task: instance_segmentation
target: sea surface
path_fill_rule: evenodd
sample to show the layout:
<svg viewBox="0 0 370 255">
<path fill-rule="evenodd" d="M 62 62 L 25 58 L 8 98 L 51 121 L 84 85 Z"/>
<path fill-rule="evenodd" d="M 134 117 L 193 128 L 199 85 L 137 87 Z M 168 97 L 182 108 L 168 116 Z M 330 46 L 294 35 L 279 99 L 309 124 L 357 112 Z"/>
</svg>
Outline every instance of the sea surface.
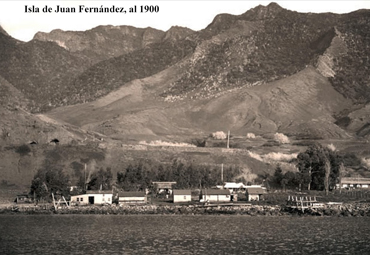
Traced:
<svg viewBox="0 0 370 255">
<path fill-rule="evenodd" d="M 0 254 L 353 254 L 370 254 L 370 217 L 310 217 L 288 216 L 269 217 L 249 216 L 224 216 L 144 215 L 0 215 Z"/>
</svg>

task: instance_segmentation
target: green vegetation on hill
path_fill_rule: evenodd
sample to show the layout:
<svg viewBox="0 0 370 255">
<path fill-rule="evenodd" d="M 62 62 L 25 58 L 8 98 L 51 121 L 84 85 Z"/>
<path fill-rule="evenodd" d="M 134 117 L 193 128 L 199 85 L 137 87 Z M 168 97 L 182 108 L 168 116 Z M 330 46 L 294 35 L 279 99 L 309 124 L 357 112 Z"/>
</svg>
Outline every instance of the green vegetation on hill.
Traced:
<svg viewBox="0 0 370 255">
<path fill-rule="evenodd" d="M 70 53 L 53 42 L 43 42 L 35 40 L 25 43 L 16 42 L 11 37 L 0 34 L 0 43 L 2 46 L 0 50 L 0 75 L 4 78 L 25 95 L 28 99 L 32 100 L 36 103 L 36 107 L 32 108 L 33 111 L 37 111 L 49 109 L 58 105 L 65 105 L 70 103 L 69 100 L 77 93 L 74 88 L 67 85 L 76 74 L 83 71 L 88 65 L 88 60 L 79 58 Z"/>
<path fill-rule="evenodd" d="M 343 39 L 347 46 L 347 50 L 346 54 L 342 54 L 334 59 L 335 63 L 335 69 L 336 75 L 330 79 L 335 89 L 341 93 L 346 97 L 354 100 L 358 103 L 368 103 L 370 99 L 370 78 L 369 74 L 370 68 L 370 59 L 369 55 L 370 43 L 370 38 L 369 34 L 370 28 L 370 13 L 368 10 L 364 10 L 344 15 L 337 26 L 337 28 L 340 32 Z"/>
<path fill-rule="evenodd" d="M 181 96 L 194 91 L 207 95 L 227 89 L 243 86 L 250 86 L 260 83 L 268 82 L 286 77 L 304 69 L 307 65 L 312 64 L 316 58 L 328 48 L 335 33 L 333 27 L 337 20 L 337 16 L 333 14 L 305 14 L 289 11 L 273 5 L 266 7 L 259 7 L 255 10 L 251 10 L 240 16 L 235 16 L 223 14 L 216 17 L 212 24 L 199 33 L 201 38 L 208 38 L 197 47 L 206 47 L 202 52 L 200 49 L 195 52 L 202 55 L 194 58 L 190 69 L 179 79 L 163 95 Z M 260 12 L 274 13 L 270 15 L 255 15 Z M 211 33 L 215 37 L 202 36 Z M 233 31 L 230 36 L 227 31 Z M 229 35 L 226 39 L 223 34 Z"/>
<path fill-rule="evenodd" d="M 166 41 L 162 43 L 158 43 L 152 44 L 147 47 L 128 54 L 100 62 L 87 70 L 76 78 L 71 84 L 76 90 L 74 102 L 78 102 L 91 101 L 105 95 L 114 90 L 122 86 L 126 83 L 135 79 L 141 79 L 155 74 L 173 65 L 188 55 L 192 53 L 195 47 L 195 43 L 188 40 L 182 40 L 175 43 L 171 41 Z"/>
</svg>

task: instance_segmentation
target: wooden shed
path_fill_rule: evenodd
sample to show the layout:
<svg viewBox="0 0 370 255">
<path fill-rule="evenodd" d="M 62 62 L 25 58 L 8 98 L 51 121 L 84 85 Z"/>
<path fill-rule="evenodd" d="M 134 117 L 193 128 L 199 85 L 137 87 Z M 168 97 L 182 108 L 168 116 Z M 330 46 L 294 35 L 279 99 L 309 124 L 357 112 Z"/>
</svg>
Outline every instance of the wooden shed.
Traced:
<svg viewBox="0 0 370 255">
<path fill-rule="evenodd" d="M 190 202 L 192 199 L 191 190 L 184 189 L 182 190 L 173 190 L 173 201 L 174 203 L 181 202 Z"/>
</svg>

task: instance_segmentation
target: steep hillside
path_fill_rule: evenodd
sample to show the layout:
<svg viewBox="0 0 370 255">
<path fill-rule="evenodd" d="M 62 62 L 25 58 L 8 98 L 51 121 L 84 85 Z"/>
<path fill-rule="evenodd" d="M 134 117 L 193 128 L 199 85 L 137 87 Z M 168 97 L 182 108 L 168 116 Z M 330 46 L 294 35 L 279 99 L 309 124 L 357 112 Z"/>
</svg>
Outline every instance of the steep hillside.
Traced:
<svg viewBox="0 0 370 255">
<path fill-rule="evenodd" d="M 165 32 L 151 28 L 137 28 L 129 26 L 99 26 L 86 31 L 63 31 L 59 29 L 51 31 L 50 33 L 39 32 L 34 37 L 35 40 L 56 42 L 60 46 L 71 52 L 73 52 L 90 59 L 94 63 L 131 52 L 144 47 L 152 43 L 159 43 L 165 35 Z"/>
<path fill-rule="evenodd" d="M 0 33 L 0 62 L 0 75 L 25 95 L 29 99 L 35 102 L 36 106 L 31 110 L 36 111 L 48 109 L 58 105 L 66 105 L 76 92 L 74 87 L 68 86 L 69 81 L 77 74 L 82 72 L 90 63 L 85 60 L 75 56 L 56 44 L 51 42 L 43 42 L 35 40 L 26 43 L 22 43 L 4 34 Z"/>
<path fill-rule="evenodd" d="M 164 92 L 163 96 L 207 97 L 211 94 L 227 89 L 244 86 L 253 86 L 283 78 L 298 72 L 310 64 L 329 47 L 334 34 L 332 29 L 339 17 L 333 14 L 304 14 L 286 10 L 275 4 L 271 4 L 265 7 L 259 6 L 238 16 L 224 14 L 217 16 L 211 24 L 204 30 L 200 32 L 199 38 L 205 38 L 198 46 L 192 57 L 188 60 L 190 67 L 186 73 L 178 80 L 174 82 L 168 90 Z"/>
<path fill-rule="evenodd" d="M 350 105 L 350 101 L 346 101 L 340 94 L 333 89 L 327 79 L 323 77 L 311 67 L 310 67 L 290 77 L 274 82 L 258 86 L 248 89 L 239 89 L 203 103 L 197 104 L 192 110 L 190 115 L 194 125 L 197 125 L 204 129 L 211 131 L 220 130 L 231 130 L 237 134 L 244 135 L 248 132 L 253 132 L 259 134 L 281 132 L 292 136 L 318 138 L 344 138 L 349 136 L 346 133 L 334 124 L 335 120 L 332 116 L 333 112 L 338 112 Z"/>
<path fill-rule="evenodd" d="M 89 30 L 83 31 L 65 31 L 58 29 L 54 30 L 49 33 L 41 32 L 36 33 L 33 39 L 43 41 L 51 41 L 56 43 L 63 48 L 95 63 L 132 52 L 143 48 L 153 43 L 158 43 L 169 40 L 178 41 L 195 32 L 190 29 L 176 26 L 171 28 L 166 32 L 149 27 L 147 28 L 138 28 L 130 26 L 117 26 L 107 25 L 105 26 L 99 26 Z"/>
<path fill-rule="evenodd" d="M 151 76 L 177 63 L 181 63 L 185 71 L 161 92 L 163 100 L 209 98 L 232 88 L 251 87 L 288 77 L 304 69 L 309 65 L 314 65 L 329 78 L 336 90 L 356 102 L 365 103 L 368 99 L 368 76 L 366 76 L 369 60 L 367 56 L 368 38 L 369 11 L 365 10 L 343 15 L 324 13 L 319 14 L 294 12 L 282 8 L 274 2 L 266 6 L 258 6 L 240 15 L 221 14 L 216 16 L 212 23 L 201 31 L 194 32 L 187 28 L 175 27 L 165 32 L 149 28 L 142 29 L 125 26 L 100 26 L 85 32 L 78 32 L 55 30 L 48 34 L 39 32 L 31 42 L 20 43 L 1 32 L 0 44 L 4 45 L 0 63 L 0 74 L 37 104 L 33 111 L 42 111 L 60 106 L 92 101 L 106 95 L 131 81 Z M 336 51 L 335 44 L 340 48 Z M 333 51 L 327 51 L 331 46 Z M 39 94 L 35 96 L 34 90 Z"/>
<path fill-rule="evenodd" d="M 84 72 L 72 81 L 69 86 L 75 88 L 76 92 L 73 99 L 74 102 L 80 102 L 91 101 L 107 94 L 133 80 L 148 77 L 172 66 L 194 51 L 195 46 L 194 42 L 185 39 L 177 42 L 169 40 L 159 43 L 152 44 L 142 49 L 97 63 Z"/>
<path fill-rule="evenodd" d="M 281 132 L 301 138 L 345 138 L 349 135 L 336 125 L 333 115 L 351 106 L 351 102 L 347 100 L 332 88 L 329 81 L 312 67 L 308 67 L 299 73 L 281 80 L 249 88 L 243 88 L 231 90 L 208 99 L 190 100 L 179 100 L 163 102 L 156 98 L 156 92 L 162 90 L 155 85 L 164 83 L 173 72 L 164 71 L 152 77 L 135 81 L 95 102 L 57 109 L 47 114 L 53 118 L 58 118 L 75 125 L 123 140 L 136 139 L 182 137 L 186 138 L 204 135 L 220 130 L 231 130 L 235 134 L 244 135 L 248 132 L 253 132 L 259 134 Z"/>
<path fill-rule="evenodd" d="M 370 41 L 369 33 L 370 27 L 370 10 L 360 10 L 355 12 L 348 14 L 342 16 L 340 21 L 337 26 L 337 29 L 340 33 L 340 38 L 344 41 L 347 51 L 343 54 L 341 54 L 333 59 L 334 65 L 333 70 L 336 74 L 330 79 L 335 89 L 337 90 L 345 96 L 354 100 L 359 103 L 367 103 L 370 99 L 370 78 L 369 74 L 370 66 L 370 55 L 369 57 Z"/>
</svg>

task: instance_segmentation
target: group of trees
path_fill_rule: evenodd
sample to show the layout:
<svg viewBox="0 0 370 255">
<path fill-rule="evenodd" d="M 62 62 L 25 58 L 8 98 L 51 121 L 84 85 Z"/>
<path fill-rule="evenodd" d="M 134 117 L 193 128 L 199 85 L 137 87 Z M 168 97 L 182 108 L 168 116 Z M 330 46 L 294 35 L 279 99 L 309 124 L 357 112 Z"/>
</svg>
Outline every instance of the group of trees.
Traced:
<svg viewBox="0 0 370 255">
<path fill-rule="evenodd" d="M 169 164 L 164 164 L 145 160 L 141 160 L 130 164 L 122 171 L 117 172 L 116 182 L 114 183 L 112 171 L 108 166 L 107 169 L 101 168 L 97 171 L 82 174 L 77 182 L 80 193 L 87 190 L 111 190 L 113 185 L 126 191 L 135 191 L 144 190 L 151 187 L 153 181 L 176 181 L 176 188 L 208 188 L 221 183 L 221 166 L 197 165 L 176 160 Z M 50 198 L 51 193 L 67 196 L 70 194 L 68 187 L 71 185 L 70 177 L 63 172 L 62 167 L 46 167 L 39 169 L 32 181 L 31 190 L 31 194 L 34 194 L 37 200 Z M 224 180 L 233 180 L 239 175 L 241 171 L 239 167 L 235 166 L 224 167 L 223 176 Z"/>
<path fill-rule="evenodd" d="M 117 173 L 117 186 L 127 191 L 134 190 L 143 190 L 147 188 L 150 188 L 153 181 L 176 181 L 176 186 L 174 187 L 181 189 L 205 187 L 211 187 L 221 183 L 221 166 L 197 165 L 177 160 L 175 160 L 170 164 L 161 164 L 150 162 L 141 161 L 137 163 L 128 165 L 125 170 Z M 224 169 L 224 180 L 232 180 L 240 174 L 240 169 L 236 166 L 229 166 Z"/>
<path fill-rule="evenodd" d="M 70 195 L 70 190 L 71 182 L 70 177 L 64 172 L 62 167 L 58 166 L 53 167 L 44 167 L 39 169 L 32 180 L 30 192 L 34 197 L 37 201 L 50 199 L 51 193 L 57 195 L 66 196 Z M 100 189 L 104 190 L 108 190 L 112 188 L 113 180 L 113 175 L 109 167 L 104 170 L 103 168 L 86 176 L 81 175 L 77 183 L 78 189 L 80 193 L 87 190 L 96 190 Z"/>
<path fill-rule="evenodd" d="M 65 196 L 69 194 L 68 185 L 69 181 L 69 177 L 64 173 L 62 168 L 57 167 L 53 168 L 43 168 L 38 170 L 33 179 L 31 185 L 31 194 L 33 194 L 37 202 L 41 200 L 50 198 L 51 193 L 55 194 L 59 194 Z"/>
<path fill-rule="evenodd" d="M 339 181 L 341 174 L 344 170 L 343 158 L 338 154 L 332 146 L 325 147 L 320 144 L 314 144 L 309 146 L 306 151 L 299 153 L 296 160 L 296 164 L 299 171 L 297 172 L 286 172 L 284 175 L 280 165 L 279 164 L 275 170 L 274 175 L 271 179 L 272 186 L 284 188 L 297 188 L 311 190 L 325 190 L 327 194 L 330 189 L 334 188 Z"/>
</svg>

